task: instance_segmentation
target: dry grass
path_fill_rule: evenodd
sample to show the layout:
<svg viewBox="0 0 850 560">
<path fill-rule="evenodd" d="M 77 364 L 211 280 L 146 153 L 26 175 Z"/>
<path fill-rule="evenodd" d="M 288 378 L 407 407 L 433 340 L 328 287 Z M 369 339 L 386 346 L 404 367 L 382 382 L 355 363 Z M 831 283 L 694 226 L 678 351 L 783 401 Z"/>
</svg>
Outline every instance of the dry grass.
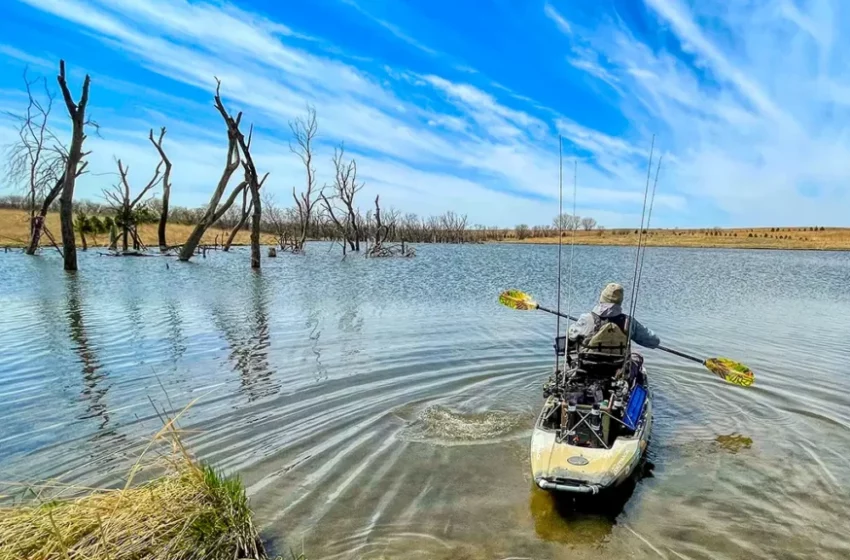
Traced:
<svg viewBox="0 0 850 560">
<path fill-rule="evenodd" d="M 20 247 L 26 246 L 29 234 L 29 217 L 26 211 L 7 209 L 0 209 L 0 246 L 7 246 Z M 179 224 L 168 224 L 167 237 L 169 245 L 182 244 L 188 237 L 195 226 Z M 144 224 L 138 229 L 143 243 L 149 247 L 158 247 L 157 230 L 157 224 Z M 211 245 L 217 242 L 221 244 L 227 238 L 229 231 L 213 227 L 206 232 L 201 243 Z M 56 239 L 57 243 L 61 243 L 61 233 L 58 213 L 49 213 L 46 220 L 47 226 Z M 87 235 L 87 240 L 90 247 L 101 246 L 108 244 L 108 236 L 102 235 L 95 238 Z M 240 231 L 234 240 L 235 245 L 250 245 L 250 233 L 246 231 Z M 265 236 L 261 241 L 264 244 L 275 244 L 276 240 L 269 236 Z M 79 249 L 81 244 L 78 237 L 77 245 Z M 42 243 L 49 243 L 45 238 Z"/>
<path fill-rule="evenodd" d="M 245 558 L 261 560 L 267 557 L 253 521 L 244 489 L 239 479 L 223 477 L 210 467 L 201 465 L 192 460 L 177 436 L 173 421 L 169 421 L 135 464 L 123 489 L 105 490 L 84 489 L 86 494 L 75 498 L 48 498 L 43 494 L 66 495 L 69 491 L 79 493 L 81 489 L 50 484 L 40 485 L 35 498 L 16 506 L 0 508 L 0 560 L 231 560 Z M 147 462 L 144 455 L 154 444 L 168 439 L 172 447 L 170 454 Z M 160 475 L 147 482 L 131 488 L 133 480 L 140 477 L 142 470 Z"/>
<path fill-rule="evenodd" d="M 715 231 L 701 230 L 680 230 L 658 229 L 650 230 L 644 239 L 648 246 L 671 247 L 762 249 L 803 249 L 826 250 L 850 250 L 850 228 L 827 228 L 822 231 L 811 231 L 807 228 L 742 228 L 740 229 L 723 229 Z M 632 246 L 637 244 L 638 236 L 633 229 L 624 235 L 617 233 L 621 230 L 605 230 L 601 231 L 576 231 L 576 244 L 593 245 Z M 537 244 L 558 244 L 558 237 L 546 238 L 506 239 L 505 242 Z M 572 239 L 571 232 L 564 232 L 563 243 L 570 243 Z"/>
</svg>

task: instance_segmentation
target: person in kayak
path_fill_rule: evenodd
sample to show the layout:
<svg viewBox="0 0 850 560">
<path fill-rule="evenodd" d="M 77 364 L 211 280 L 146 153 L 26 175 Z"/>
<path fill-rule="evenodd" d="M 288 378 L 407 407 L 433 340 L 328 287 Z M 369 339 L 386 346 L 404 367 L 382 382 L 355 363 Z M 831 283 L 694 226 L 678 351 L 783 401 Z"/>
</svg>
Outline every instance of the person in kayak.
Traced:
<svg viewBox="0 0 850 560">
<path fill-rule="evenodd" d="M 617 370 L 622 367 L 629 356 L 629 334 L 632 341 L 646 348 L 657 348 L 661 341 L 654 332 L 623 312 L 622 307 L 624 292 L 622 285 L 610 283 L 602 291 L 598 303 L 589 313 L 582 314 L 576 322 L 570 325 L 568 332 L 569 348 L 574 351 L 578 361 L 578 366 L 583 369 L 603 369 L 609 371 Z"/>
</svg>

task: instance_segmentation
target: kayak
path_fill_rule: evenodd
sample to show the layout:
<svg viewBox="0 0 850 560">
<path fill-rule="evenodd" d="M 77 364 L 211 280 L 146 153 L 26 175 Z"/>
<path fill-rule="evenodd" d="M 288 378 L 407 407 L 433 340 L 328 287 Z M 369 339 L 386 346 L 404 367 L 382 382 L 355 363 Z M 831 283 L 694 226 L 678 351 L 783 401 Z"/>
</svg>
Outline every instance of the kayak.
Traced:
<svg viewBox="0 0 850 560">
<path fill-rule="evenodd" d="M 638 362 L 632 369 L 634 373 L 608 377 L 595 377 L 580 371 L 571 370 L 553 375 L 544 386 L 545 403 L 533 429 L 531 444 L 531 466 L 534 482 L 542 489 L 558 493 L 595 494 L 617 487 L 631 477 L 642 461 L 648 445 L 652 420 L 652 400 L 642 359 L 638 358 Z"/>
</svg>

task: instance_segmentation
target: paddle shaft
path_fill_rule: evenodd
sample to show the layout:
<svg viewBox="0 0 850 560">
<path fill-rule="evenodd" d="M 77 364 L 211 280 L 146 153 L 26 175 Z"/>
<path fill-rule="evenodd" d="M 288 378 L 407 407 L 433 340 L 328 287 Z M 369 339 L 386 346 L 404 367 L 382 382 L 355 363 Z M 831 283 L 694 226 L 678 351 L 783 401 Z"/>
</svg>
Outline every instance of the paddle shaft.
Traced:
<svg viewBox="0 0 850 560">
<path fill-rule="evenodd" d="M 573 321 L 578 321 L 577 318 L 570 315 L 546 308 L 538 304 L 536 309 L 555 315 L 572 320 Z"/>
<path fill-rule="evenodd" d="M 705 361 L 695 356 L 687 354 L 665 346 L 660 345 L 655 348 L 664 351 L 700 364 L 704 365 Z M 564 313 L 560 313 L 554 310 L 549 309 L 539 305 L 536 308 L 542 311 L 556 315 L 575 321 L 579 319 Z"/>
<path fill-rule="evenodd" d="M 699 358 L 676 350 L 667 347 L 660 345 L 656 348 L 689 360 L 700 364 L 705 365 L 705 360 Z"/>
</svg>

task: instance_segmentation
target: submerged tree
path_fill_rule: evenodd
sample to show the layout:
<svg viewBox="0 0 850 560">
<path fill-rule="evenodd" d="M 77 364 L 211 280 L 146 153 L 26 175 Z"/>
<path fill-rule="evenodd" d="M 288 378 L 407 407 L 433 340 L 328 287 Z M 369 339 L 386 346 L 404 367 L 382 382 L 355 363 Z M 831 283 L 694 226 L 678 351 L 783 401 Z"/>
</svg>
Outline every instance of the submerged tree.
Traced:
<svg viewBox="0 0 850 560">
<path fill-rule="evenodd" d="M 153 129 L 150 130 L 149 139 L 160 155 L 161 161 L 164 166 L 164 171 L 162 179 L 163 192 L 162 196 L 158 229 L 158 243 L 161 252 L 167 251 L 167 244 L 166 231 L 169 212 L 169 205 L 171 186 L 171 182 L 170 178 L 172 169 L 172 164 L 163 147 L 163 142 L 166 131 L 166 127 L 161 127 L 159 135 L 157 139 L 154 138 Z"/>
<path fill-rule="evenodd" d="M 125 167 L 120 159 L 116 162 L 119 170 L 120 183 L 114 186 L 111 191 L 103 190 L 104 196 L 114 211 L 115 215 L 114 219 L 116 226 L 121 228 L 122 250 L 127 251 L 129 247 L 129 238 L 132 237 L 134 250 L 140 248 L 142 244 L 138 234 L 137 227 L 139 223 L 149 220 L 149 213 L 143 198 L 152 189 L 162 181 L 161 170 L 165 162 L 160 160 L 150 181 L 146 184 L 135 198 L 131 198 L 131 189 L 128 179 L 129 167 Z"/>
<path fill-rule="evenodd" d="M 260 238 L 262 219 L 262 202 L 260 196 L 260 189 L 269 173 L 260 179 L 250 151 L 253 134 L 253 126 L 251 126 L 247 139 L 240 130 L 241 112 L 234 118 L 229 114 L 223 105 L 220 95 L 220 81 L 217 80 L 218 84 L 216 89 L 215 104 L 220 114 L 227 124 L 229 131 L 229 136 L 233 135 L 244 158 L 242 163 L 245 176 L 244 184 L 247 184 L 251 197 L 252 224 L 251 229 L 251 268 L 261 268 Z"/>
<path fill-rule="evenodd" d="M 5 172 L 9 180 L 20 185 L 24 193 L 30 220 L 30 234 L 26 253 L 32 255 L 36 253 L 44 228 L 44 221 L 50 207 L 62 191 L 67 157 L 67 149 L 54 132 L 50 124 L 50 119 L 56 94 L 50 90 L 44 77 L 33 78 L 25 71 L 23 76 L 28 103 L 23 113 L 5 112 L 5 115 L 16 122 L 17 139 L 6 147 L 6 157 Z M 44 90 L 39 94 L 34 91 L 37 85 Z M 78 170 L 78 174 L 83 171 L 84 164 Z"/>
<path fill-rule="evenodd" d="M 67 85 L 64 60 L 60 60 L 60 69 L 58 80 L 72 123 L 72 136 L 63 177 L 62 193 L 60 197 L 60 215 L 64 263 L 64 269 L 68 271 L 77 271 L 76 246 L 73 223 L 73 199 L 76 178 L 81 171 L 81 163 L 84 156 L 82 149 L 85 138 L 85 127 L 88 123 L 85 114 L 89 97 L 90 75 L 85 76 L 79 103 L 75 102 Z"/>
<path fill-rule="evenodd" d="M 357 183 L 357 170 L 356 161 L 353 159 L 348 162 L 344 161 L 344 147 L 342 143 L 334 152 L 333 161 L 335 172 L 335 178 L 333 186 L 334 194 L 329 198 L 321 191 L 320 196 L 327 216 L 334 225 L 342 241 L 343 252 L 345 256 L 347 246 L 353 251 L 360 251 L 361 232 L 358 222 L 358 213 L 356 209 L 355 196 L 363 187 L 363 183 Z M 340 202 L 341 208 L 332 204 L 331 200 Z"/>
<path fill-rule="evenodd" d="M 228 252 L 232 245 L 238 232 L 244 228 L 253 209 L 252 201 L 249 201 L 249 192 L 246 188 L 242 193 L 242 201 L 241 212 L 238 213 L 238 218 L 235 211 L 236 207 L 231 207 L 221 219 L 220 224 L 224 227 L 231 227 L 231 230 L 227 238 L 222 247 L 223 252 Z M 235 224 L 229 225 L 231 220 L 235 220 Z"/>
<path fill-rule="evenodd" d="M 293 197 L 295 201 L 299 219 L 300 231 L 290 248 L 294 252 L 302 252 L 304 247 L 313 216 L 315 206 L 319 199 L 314 193 L 316 182 L 316 171 L 313 165 L 313 142 L 318 130 L 316 112 L 314 108 L 308 105 L 306 118 L 299 117 L 290 122 L 290 128 L 294 136 L 295 144 L 290 142 L 290 150 L 300 158 L 306 170 L 306 189 L 300 193 L 295 193 L 297 188 L 293 187 Z"/>
<path fill-rule="evenodd" d="M 182 261 L 190 260 L 206 231 L 227 213 L 237 199 L 247 188 L 251 195 L 252 226 L 251 231 L 251 268 L 260 268 L 260 231 L 262 219 L 262 204 L 260 198 L 260 189 L 265 179 L 259 177 L 250 151 L 252 132 L 246 140 L 240 129 L 242 113 L 238 112 L 234 118 L 224 107 L 220 93 L 221 82 L 217 79 L 217 85 L 214 99 L 216 108 L 226 123 L 228 140 L 227 158 L 224 170 L 206 210 L 182 248 L 178 258 Z M 242 162 L 245 177 L 232 191 L 223 204 L 221 200 L 233 174 Z"/>
<path fill-rule="evenodd" d="M 221 200 L 233 174 L 240 165 L 240 152 L 237 137 L 227 118 L 225 118 L 228 140 L 227 157 L 224 169 L 207 207 L 191 234 L 183 245 L 179 255 L 179 260 L 184 261 L 190 260 L 199 244 L 205 232 L 223 216 L 232 205 L 236 199 L 245 189 L 247 185 L 246 181 L 240 182 L 223 204 Z M 216 90 L 216 99 L 219 98 L 220 82 Z M 242 114 L 238 114 L 236 123 L 237 125 Z"/>
<path fill-rule="evenodd" d="M 401 243 L 395 244 L 388 242 L 394 237 L 394 233 L 399 212 L 392 210 L 388 211 L 386 214 L 382 214 L 378 195 L 375 199 L 374 228 L 374 242 L 365 255 L 368 257 L 387 257 L 396 256 L 411 257 L 415 255 L 415 250 L 411 247 L 405 244 L 403 239 Z"/>
</svg>

